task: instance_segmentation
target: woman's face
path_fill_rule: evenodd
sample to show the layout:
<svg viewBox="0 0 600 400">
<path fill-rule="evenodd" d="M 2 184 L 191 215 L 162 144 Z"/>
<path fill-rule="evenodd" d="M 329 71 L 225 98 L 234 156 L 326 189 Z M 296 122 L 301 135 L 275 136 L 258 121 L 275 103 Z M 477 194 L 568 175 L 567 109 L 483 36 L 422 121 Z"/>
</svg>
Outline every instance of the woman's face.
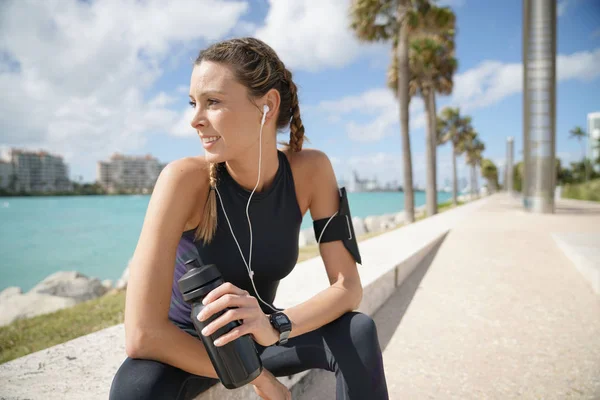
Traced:
<svg viewBox="0 0 600 400">
<path fill-rule="evenodd" d="M 261 119 L 262 115 L 260 109 L 249 100 L 246 87 L 237 82 L 231 69 L 225 65 L 208 61 L 203 61 L 193 68 L 190 86 L 190 104 L 194 109 L 194 115 L 191 124 L 198 134 L 204 147 L 206 160 L 212 163 L 217 163 L 229 160 L 239 155 L 258 144 Z"/>
</svg>

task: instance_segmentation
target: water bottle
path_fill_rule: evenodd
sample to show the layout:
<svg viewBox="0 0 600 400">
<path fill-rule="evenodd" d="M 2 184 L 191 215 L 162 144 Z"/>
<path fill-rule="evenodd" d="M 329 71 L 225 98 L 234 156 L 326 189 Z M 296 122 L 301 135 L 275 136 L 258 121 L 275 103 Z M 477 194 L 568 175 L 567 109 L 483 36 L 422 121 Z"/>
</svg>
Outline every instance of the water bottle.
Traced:
<svg viewBox="0 0 600 400">
<path fill-rule="evenodd" d="M 212 344 L 216 339 L 242 324 L 239 320 L 232 321 L 206 337 L 201 332 L 203 328 L 229 310 L 229 307 L 214 314 L 204 321 L 199 321 L 197 317 L 204 307 L 202 300 L 211 291 L 225 282 L 215 264 L 203 265 L 195 258 L 184 263 L 189 270 L 177 281 L 184 300 L 191 305 L 191 318 L 196 330 L 204 345 L 221 382 L 228 389 L 234 389 L 246 385 L 255 379 L 261 374 L 263 366 L 252 338 L 249 333 L 219 347 Z"/>
</svg>

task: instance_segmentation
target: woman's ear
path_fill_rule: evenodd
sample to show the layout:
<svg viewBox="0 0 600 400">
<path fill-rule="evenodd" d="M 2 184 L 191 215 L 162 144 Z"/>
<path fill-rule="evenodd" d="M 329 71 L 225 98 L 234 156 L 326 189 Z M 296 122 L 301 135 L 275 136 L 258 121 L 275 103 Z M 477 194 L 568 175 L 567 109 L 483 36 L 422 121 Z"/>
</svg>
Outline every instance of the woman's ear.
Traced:
<svg viewBox="0 0 600 400">
<path fill-rule="evenodd" d="M 263 97 L 262 104 L 269 106 L 269 110 L 265 119 L 269 120 L 278 115 L 279 113 L 280 102 L 281 102 L 279 93 L 276 89 L 272 89 L 267 92 L 267 94 Z"/>
</svg>

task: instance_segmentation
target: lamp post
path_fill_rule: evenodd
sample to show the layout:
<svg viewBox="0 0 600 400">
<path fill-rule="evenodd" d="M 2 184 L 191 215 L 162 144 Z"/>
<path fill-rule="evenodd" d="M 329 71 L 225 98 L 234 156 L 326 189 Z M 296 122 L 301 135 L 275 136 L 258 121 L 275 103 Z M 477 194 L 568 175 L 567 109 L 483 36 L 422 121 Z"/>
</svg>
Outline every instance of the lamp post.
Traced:
<svg viewBox="0 0 600 400">
<path fill-rule="evenodd" d="M 524 167 L 523 186 L 523 205 L 526 210 L 537 213 L 554 213 L 555 161 L 556 55 L 556 0 L 523 0 L 523 130 Z"/>
</svg>

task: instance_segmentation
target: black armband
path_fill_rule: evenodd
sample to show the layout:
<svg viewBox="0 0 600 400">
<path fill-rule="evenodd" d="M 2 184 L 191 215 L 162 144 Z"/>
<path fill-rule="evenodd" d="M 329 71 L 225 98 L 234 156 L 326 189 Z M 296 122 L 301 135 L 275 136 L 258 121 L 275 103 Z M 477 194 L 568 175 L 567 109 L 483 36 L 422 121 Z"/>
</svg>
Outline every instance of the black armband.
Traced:
<svg viewBox="0 0 600 400">
<path fill-rule="evenodd" d="M 340 195 L 340 203 L 338 213 L 333 218 L 329 217 L 313 221 L 313 225 L 316 239 L 318 243 L 322 243 L 342 240 L 343 244 L 353 257 L 357 263 L 362 264 L 361 258 L 352 222 L 352 220 L 346 190 L 343 186 L 339 191 Z"/>
</svg>

